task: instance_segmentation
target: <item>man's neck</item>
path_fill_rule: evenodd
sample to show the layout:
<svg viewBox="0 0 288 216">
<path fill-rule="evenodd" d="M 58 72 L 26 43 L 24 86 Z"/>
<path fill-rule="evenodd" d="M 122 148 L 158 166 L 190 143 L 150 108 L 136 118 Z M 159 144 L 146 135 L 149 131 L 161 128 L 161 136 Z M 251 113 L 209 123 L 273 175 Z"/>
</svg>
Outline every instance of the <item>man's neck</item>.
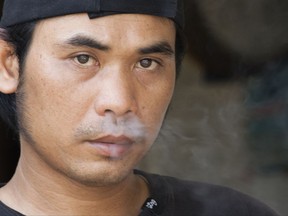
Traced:
<svg viewBox="0 0 288 216">
<path fill-rule="evenodd" d="M 46 172 L 45 173 L 37 172 L 23 162 L 20 161 L 14 176 L 8 184 L 0 190 L 0 200 L 12 208 L 26 215 L 59 215 L 63 214 L 68 215 L 138 215 L 141 207 L 144 202 L 149 195 L 148 188 L 143 179 L 132 173 L 123 181 L 115 185 L 103 187 L 89 186 L 78 183 L 67 179 L 63 180 L 58 176 L 54 176 Z"/>
</svg>

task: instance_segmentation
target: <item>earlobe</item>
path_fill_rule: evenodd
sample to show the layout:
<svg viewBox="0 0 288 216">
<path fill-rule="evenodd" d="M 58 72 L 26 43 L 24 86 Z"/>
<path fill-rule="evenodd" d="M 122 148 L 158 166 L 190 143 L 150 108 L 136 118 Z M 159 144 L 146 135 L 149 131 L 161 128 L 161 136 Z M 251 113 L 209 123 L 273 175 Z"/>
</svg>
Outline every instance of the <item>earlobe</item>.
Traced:
<svg viewBox="0 0 288 216">
<path fill-rule="evenodd" d="M 15 92 L 17 88 L 19 81 L 19 65 L 17 56 L 15 55 L 13 46 L 11 45 L 7 42 L 0 39 L 0 92 L 4 93 L 5 94 L 10 94 Z"/>
</svg>

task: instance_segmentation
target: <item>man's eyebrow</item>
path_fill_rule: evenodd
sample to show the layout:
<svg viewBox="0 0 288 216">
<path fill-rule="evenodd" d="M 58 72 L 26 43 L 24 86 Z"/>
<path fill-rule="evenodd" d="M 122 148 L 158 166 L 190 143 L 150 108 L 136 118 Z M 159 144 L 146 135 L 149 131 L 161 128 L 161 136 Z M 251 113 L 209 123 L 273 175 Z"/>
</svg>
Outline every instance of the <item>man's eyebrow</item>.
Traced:
<svg viewBox="0 0 288 216">
<path fill-rule="evenodd" d="M 159 42 L 153 45 L 147 47 L 141 48 L 137 51 L 141 54 L 147 54 L 158 53 L 163 54 L 169 56 L 173 56 L 174 54 L 174 52 L 171 46 L 168 42 L 164 41 L 163 42 Z"/>
<path fill-rule="evenodd" d="M 104 51 L 108 51 L 110 49 L 109 46 L 105 45 L 98 41 L 94 39 L 87 36 L 79 35 L 77 35 L 71 38 L 70 38 L 64 42 L 64 45 L 69 45 L 78 47 L 81 46 L 79 47 L 85 46 L 83 47 L 88 47 Z"/>
</svg>

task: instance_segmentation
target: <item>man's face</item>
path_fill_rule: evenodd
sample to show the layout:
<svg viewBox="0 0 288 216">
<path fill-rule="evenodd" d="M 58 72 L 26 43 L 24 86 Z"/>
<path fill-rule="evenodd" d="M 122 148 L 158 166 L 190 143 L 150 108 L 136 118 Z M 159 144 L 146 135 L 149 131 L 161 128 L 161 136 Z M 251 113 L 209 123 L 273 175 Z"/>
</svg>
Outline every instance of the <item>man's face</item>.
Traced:
<svg viewBox="0 0 288 216">
<path fill-rule="evenodd" d="M 22 157 L 27 163 L 40 169 L 44 172 L 48 170 L 82 183 L 104 185 L 118 182 L 124 179 L 149 149 L 156 138 L 162 123 L 167 108 L 173 93 L 175 77 L 175 29 L 172 21 L 168 19 L 145 15 L 114 15 L 90 20 L 86 14 L 78 14 L 65 16 L 44 20 L 37 24 L 31 46 L 28 52 L 23 72 L 24 80 L 17 93 L 21 100 L 19 104 L 20 119 L 22 127 L 20 134 L 22 149 Z"/>
</svg>

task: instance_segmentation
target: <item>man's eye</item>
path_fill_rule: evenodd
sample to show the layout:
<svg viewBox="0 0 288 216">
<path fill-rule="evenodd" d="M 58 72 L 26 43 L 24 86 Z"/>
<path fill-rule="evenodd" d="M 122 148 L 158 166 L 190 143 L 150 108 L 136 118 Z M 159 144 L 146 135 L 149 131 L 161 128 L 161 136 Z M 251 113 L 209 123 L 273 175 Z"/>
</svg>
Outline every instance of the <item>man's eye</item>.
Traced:
<svg viewBox="0 0 288 216">
<path fill-rule="evenodd" d="M 87 55 L 80 55 L 76 57 L 78 62 L 82 64 L 86 64 L 89 60 L 91 58 Z"/>
<path fill-rule="evenodd" d="M 144 68 L 148 68 L 152 65 L 153 61 L 150 59 L 144 59 L 140 61 L 140 66 Z"/>
<path fill-rule="evenodd" d="M 158 64 L 155 60 L 147 58 L 145 59 L 143 59 L 138 62 L 137 65 L 138 68 L 153 70 L 154 69 L 158 66 Z"/>
<path fill-rule="evenodd" d="M 79 55 L 78 55 L 74 57 L 74 61 L 79 64 L 85 66 L 91 66 L 96 63 L 96 60 L 92 57 L 86 54 L 81 54 Z"/>
</svg>

